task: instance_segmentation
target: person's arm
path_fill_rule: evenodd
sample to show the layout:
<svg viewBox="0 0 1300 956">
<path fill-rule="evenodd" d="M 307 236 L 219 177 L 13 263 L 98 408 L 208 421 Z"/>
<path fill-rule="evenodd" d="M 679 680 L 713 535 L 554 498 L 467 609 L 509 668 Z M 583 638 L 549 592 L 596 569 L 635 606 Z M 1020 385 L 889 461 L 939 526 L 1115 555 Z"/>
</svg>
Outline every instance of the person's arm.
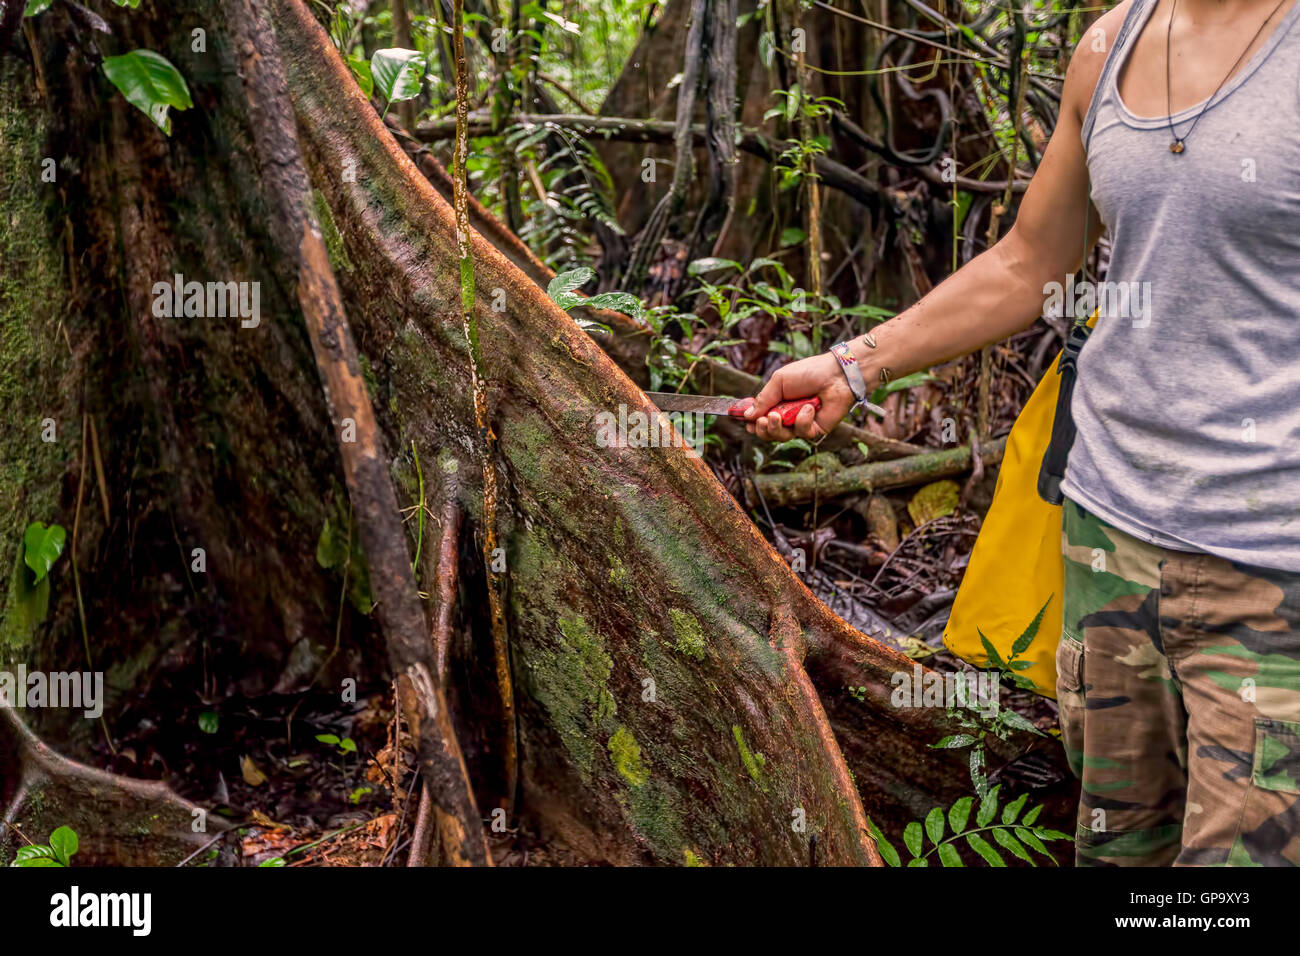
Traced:
<svg viewBox="0 0 1300 956">
<path fill-rule="evenodd" d="M 959 357 L 1024 330 L 1038 318 L 1047 295 L 1043 286 L 1053 281 L 1062 283 L 1080 267 L 1085 248 L 1084 221 L 1089 220 L 1087 248 L 1091 248 L 1100 230 L 1097 212 L 1088 199 L 1088 176 L 1080 128 L 1106 56 L 1086 37 L 1073 54 L 1065 81 L 1058 124 L 1019 209 L 1018 217 L 1008 234 L 992 248 L 973 259 L 909 309 L 871 330 L 877 347 L 870 349 L 861 335 L 849 342 L 870 390 L 881 384 L 880 370 L 888 367 L 893 379 Z M 758 393 L 747 415 L 749 430 L 768 440 L 819 439 L 833 428 L 853 406 L 854 398 L 834 356 L 829 352 L 780 367 Z M 766 413 L 781 401 L 817 395 L 822 402 L 819 412 L 808 406 L 801 411 L 793 427 L 782 426 L 778 415 Z M 1107 50 L 1127 11 L 1127 1 L 1100 18 L 1093 27 L 1103 29 Z"/>
</svg>

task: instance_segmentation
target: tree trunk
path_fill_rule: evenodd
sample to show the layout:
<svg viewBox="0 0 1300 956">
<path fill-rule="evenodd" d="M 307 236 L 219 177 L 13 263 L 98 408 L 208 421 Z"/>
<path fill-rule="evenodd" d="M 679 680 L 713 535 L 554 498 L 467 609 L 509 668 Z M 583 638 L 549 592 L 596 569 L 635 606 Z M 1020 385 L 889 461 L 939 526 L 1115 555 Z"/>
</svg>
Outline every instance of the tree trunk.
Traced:
<svg viewBox="0 0 1300 956">
<path fill-rule="evenodd" d="M 2 460 L 4 557 L 22 574 L 21 531 L 35 519 L 78 528 L 67 557 L 76 561 L 94 666 L 109 673 L 108 727 L 144 704 L 158 712 L 210 682 L 219 696 L 304 688 L 328 655 L 339 607 L 338 578 L 313 558 L 326 520 L 347 523 L 351 501 L 381 607 L 373 616 L 347 611 L 343 649 L 323 677 L 326 683 L 399 673 L 409 662 L 382 649 L 410 638 L 392 605 L 415 600 L 410 576 L 383 559 L 398 515 L 370 514 L 339 431 L 340 392 L 312 351 L 337 348 L 378 418 L 376 487 L 392 481 L 401 506 L 415 502 L 421 475 L 449 474 L 469 532 L 482 536 L 484 504 L 453 211 L 387 131 L 301 0 L 197 0 L 184 15 L 147 0 L 133 11 L 101 3 L 114 51 L 146 46 L 164 53 L 187 78 L 196 107 L 175 115 L 169 139 L 109 87 L 56 8 L 34 25 L 38 91 L 9 55 L 0 115 L 10 246 L 0 272 L 5 343 L 0 412 L 7 423 Z M 845 625 L 801 584 L 700 460 L 679 447 L 603 447 L 596 439 L 599 412 L 655 412 L 637 386 L 522 272 L 477 232 L 469 236 L 478 293 L 474 309 L 501 485 L 495 511 L 505 570 L 470 564 L 467 582 L 501 573 L 517 710 L 521 814 L 543 835 L 593 863 L 879 864 L 864 815 L 890 830 L 968 790 L 963 758 L 928 746 L 957 728 L 941 709 L 894 709 L 891 677 L 914 663 Z M 50 573 L 49 613 L 34 620 L 12 584 L 0 623 L 4 661 L 54 669 L 85 658 L 76 590 L 68 560 Z M 494 681 L 453 696 L 455 734 L 464 744 L 479 807 L 505 805 Z M 247 329 L 235 318 L 157 316 L 153 286 L 180 273 L 189 281 L 260 281 L 261 323 Z M 336 277 L 343 307 L 322 326 L 301 287 L 303 259 L 314 240 L 281 214 L 304 161 L 331 265 L 312 263 L 326 294 Z M 103 508 L 79 500 L 83 419 L 94 422 L 103 460 Z M 65 749 L 87 755 L 94 725 L 45 711 L 36 729 Z M 21 741 L 0 723 L 0 780 L 13 779 Z M 436 549 L 426 545 L 417 570 L 437 618 Z M 299 136 L 266 139 L 267 114 L 292 107 Z M 487 614 L 478 608 L 472 645 L 490 656 Z M 40 157 L 57 159 L 58 184 L 39 183 Z M 59 423 L 58 443 L 39 442 L 41 418 Z M 206 573 L 190 573 L 193 548 L 206 550 Z M 206 29 L 206 52 L 194 52 L 191 29 Z M 1025 748 L 1018 738 L 999 750 L 1004 759 Z"/>
</svg>

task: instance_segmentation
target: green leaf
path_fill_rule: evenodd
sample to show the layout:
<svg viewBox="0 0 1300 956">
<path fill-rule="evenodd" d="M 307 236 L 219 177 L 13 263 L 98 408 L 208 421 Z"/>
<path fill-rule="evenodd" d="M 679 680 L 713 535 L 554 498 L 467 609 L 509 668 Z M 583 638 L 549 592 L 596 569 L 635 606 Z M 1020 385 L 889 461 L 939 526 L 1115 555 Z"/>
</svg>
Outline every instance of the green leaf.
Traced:
<svg viewBox="0 0 1300 956">
<path fill-rule="evenodd" d="M 991 832 L 998 843 L 1018 858 L 1032 865 L 1036 865 L 1030 855 L 1008 830 L 996 828 Z"/>
<path fill-rule="evenodd" d="M 631 293 L 623 292 L 606 292 L 588 298 L 582 304 L 590 307 L 614 310 L 637 319 L 643 319 L 645 309 L 641 300 Z"/>
<path fill-rule="evenodd" d="M 1018 713 L 1009 709 L 999 709 L 998 714 L 999 721 L 1010 728 L 1023 731 L 1043 737 L 1042 731 L 1031 722 Z"/>
<path fill-rule="evenodd" d="M 34 522 L 28 526 L 24 536 L 24 562 L 35 574 L 34 584 L 39 584 L 46 576 L 55 562 L 62 552 L 66 538 L 66 531 L 57 524 L 46 527 L 42 522 Z"/>
<path fill-rule="evenodd" d="M 567 311 L 578 305 L 586 304 L 587 300 L 575 294 L 575 291 L 595 277 L 595 271 L 587 266 L 557 274 L 549 283 L 547 289 L 547 295 L 563 309 Z"/>
<path fill-rule="evenodd" d="M 344 753 L 351 753 L 357 751 L 357 746 L 354 740 L 351 737 L 342 739 L 339 743 L 340 750 Z"/>
<path fill-rule="evenodd" d="M 168 136 L 171 131 L 170 109 L 185 110 L 192 107 L 193 103 L 184 78 L 168 59 L 151 50 L 137 49 L 121 56 L 107 57 L 103 60 L 103 72 L 129 102 L 146 114 Z"/>
<path fill-rule="evenodd" d="M 139 8 L 140 0 L 113 0 L 119 7 L 127 7 L 133 9 Z"/>
<path fill-rule="evenodd" d="M 976 742 L 976 738 L 968 734 L 958 734 L 944 737 L 935 744 L 929 745 L 934 749 L 960 749 L 971 745 Z"/>
<path fill-rule="evenodd" d="M 923 372 L 919 372 L 900 377 L 876 388 L 870 397 L 872 402 L 880 404 L 888 395 L 915 387 L 936 379 L 933 375 Z M 835 314 L 840 314 L 851 310 L 838 310 Z"/>
<path fill-rule="evenodd" d="M 79 841 L 75 832 L 69 827 L 65 825 L 56 829 L 50 836 L 50 846 L 54 853 L 56 859 L 65 867 L 70 866 L 70 858 L 77 853 L 79 848 Z"/>
<path fill-rule="evenodd" d="M 997 650 L 979 628 L 976 629 L 980 637 L 982 645 L 991 664 L 995 667 L 1000 670 L 1006 669 L 1006 665 Z"/>
<path fill-rule="evenodd" d="M 694 261 L 688 266 L 687 273 L 691 276 L 696 276 L 724 269 L 734 269 L 738 271 L 743 271 L 741 264 L 734 260 L 717 257 L 704 257 Z"/>
<path fill-rule="evenodd" d="M 949 810 L 948 818 L 950 827 L 954 835 L 961 833 L 965 828 L 974 801 L 973 797 L 968 796 L 958 799 Z"/>
<path fill-rule="evenodd" d="M 802 229 L 795 227 L 787 227 L 781 231 L 779 245 L 782 248 L 796 245 L 803 242 L 806 237 L 806 233 Z"/>
<path fill-rule="evenodd" d="M 1068 834 L 1052 829 L 1040 827 L 1034 827 L 1033 831 L 1040 839 L 1049 840 L 1068 840 L 1072 839 Z"/>
<path fill-rule="evenodd" d="M 941 862 L 944 867 L 965 867 L 954 844 L 950 843 L 946 843 L 938 848 L 937 854 Z"/>
<path fill-rule="evenodd" d="M 200 730 L 207 734 L 214 734 L 218 731 L 219 721 L 217 713 L 211 710 L 207 710 L 200 713 L 198 717 L 198 725 Z"/>
<path fill-rule="evenodd" d="M 1043 809 L 1043 805 L 1039 804 L 1032 808 L 1023 818 L 1021 822 L 1026 826 L 1032 826 L 1035 822 Z"/>
<path fill-rule="evenodd" d="M 888 841 L 875 823 L 874 823 L 868 815 L 867 820 L 868 827 L 876 843 L 878 851 L 888 866 L 895 867 L 900 867 L 900 857 L 897 851 Z"/>
<path fill-rule="evenodd" d="M 24 11 L 24 16 L 36 16 L 48 9 L 52 4 L 53 0 L 29 0 Z"/>
<path fill-rule="evenodd" d="M 426 64 L 424 55 L 417 51 L 399 48 L 388 48 L 375 51 L 370 60 L 370 70 L 374 88 L 383 94 L 388 104 L 412 99 L 419 95 Z"/>
<path fill-rule="evenodd" d="M 374 87 L 374 81 L 370 62 L 360 57 L 349 55 L 347 61 L 361 89 L 368 98 L 373 95 Z"/>
<path fill-rule="evenodd" d="M 1007 805 L 1003 810 L 1001 818 L 1001 822 L 1008 825 L 1013 823 L 1024 806 L 1027 800 L 1027 794 L 1023 794 Z"/>
<path fill-rule="evenodd" d="M 918 821 L 913 821 L 905 827 L 903 838 L 905 845 L 913 857 L 920 857 L 923 846 L 923 835 L 922 826 Z"/>
<path fill-rule="evenodd" d="M 966 837 L 969 846 L 992 867 L 1006 867 L 1005 863 L 995 849 L 991 847 L 984 838 L 977 833 L 970 833 Z"/>
<path fill-rule="evenodd" d="M 916 858 L 909 861 L 908 866 L 911 867 L 928 867 L 928 860 L 921 858 Z"/>
<path fill-rule="evenodd" d="M 19 848 L 14 861 L 10 866 L 17 866 L 22 865 L 30 860 L 41 858 L 53 860 L 55 856 L 53 849 L 45 845 L 27 845 Z"/>
<path fill-rule="evenodd" d="M 260 867 L 285 867 L 287 864 L 283 857 L 276 857 L 264 861 L 258 865 Z"/>
<path fill-rule="evenodd" d="M 977 826 L 983 827 L 990 824 L 997 812 L 1000 784 L 998 784 L 989 791 L 982 800 L 977 815 Z"/>
<path fill-rule="evenodd" d="M 932 844 L 938 845 L 944 834 L 945 822 L 944 813 L 941 807 L 934 807 L 927 815 L 925 822 L 925 830 Z"/>
<path fill-rule="evenodd" d="M 56 867 L 61 868 L 65 865 L 61 863 L 56 859 L 51 857 L 36 857 L 30 859 L 14 862 L 12 866 L 25 868 L 30 867 Z"/>
<path fill-rule="evenodd" d="M 1025 844 L 1034 850 L 1047 857 L 1055 862 L 1054 858 L 1043 844 L 1030 830 L 1023 827 L 1016 827 L 1014 831 L 1016 836 Z"/>
<path fill-rule="evenodd" d="M 1053 593 L 1047 600 L 1027 627 L 1014 643 L 1012 647 L 1012 656 L 1018 656 L 1028 649 L 1037 633 L 1046 610 L 1052 599 Z"/>
<path fill-rule="evenodd" d="M 336 746 L 340 744 L 340 738 L 333 734 L 320 734 L 315 737 L 316 740 L 323 743 Z"/>
</svg>

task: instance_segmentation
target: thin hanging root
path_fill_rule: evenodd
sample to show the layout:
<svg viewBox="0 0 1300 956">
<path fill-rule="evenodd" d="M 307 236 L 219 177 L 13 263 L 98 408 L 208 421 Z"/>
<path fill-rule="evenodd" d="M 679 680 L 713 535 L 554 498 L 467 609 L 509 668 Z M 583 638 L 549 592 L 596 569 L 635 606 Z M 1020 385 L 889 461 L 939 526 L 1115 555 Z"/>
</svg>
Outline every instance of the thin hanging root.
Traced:
<svg viewBox="0 0 1300 956">
<path fill-rule="evenodd" d="M 436 671 L 439 682 L 444 684 L 447 673 L 452 625 L 459 582 L 459 537 L 463 519 L 463 510 L 454 497 L 449 497 L 442 507 L 440 517 L 442 527 L 438 546 L 434 598 L 434 621 L 432 633 Z"/>
<path fill-rule="evenodd" d="M 463 31 L 463 0 L 452 0 L 453 51 L 456 73 L 456 107 L 457 127 L 453 184 L 458 253 L 461 269 L 461 300 L 463 329 L 470 348 L 470 363 L 476 424 L 481 440 L 483 491 L 482 529 L 495 666 L 503 717 L 503 756 L 506 778 L 505 808 L 508 817 L 513 817 L 518 778 L 518 736 L 509 653 L 509 645 L 503 598 L 493 570 L 498 549 L 497 526 L 498 483 L 495 459 L 495 437 L 490 424 L 475 308 L 474 264 L 470 251 L 470 230 L 467 183 L 469 86 Z"/>
<path fill-rule="evenodd" d="M 459 583 L 459 539 L 463 518 L 463 510 L 456 499 L 456 486 L 452 477 L 444 488 L 445 500 L 439 514 L 441 526 L 435 572 L 432 641 L 437 679 L 440 685 L 446 685 L 451 636 Z M 433 832 L 433 803 L 428 786 L 422 786 L 407 867 L 427 866 Z"/>
</svg>

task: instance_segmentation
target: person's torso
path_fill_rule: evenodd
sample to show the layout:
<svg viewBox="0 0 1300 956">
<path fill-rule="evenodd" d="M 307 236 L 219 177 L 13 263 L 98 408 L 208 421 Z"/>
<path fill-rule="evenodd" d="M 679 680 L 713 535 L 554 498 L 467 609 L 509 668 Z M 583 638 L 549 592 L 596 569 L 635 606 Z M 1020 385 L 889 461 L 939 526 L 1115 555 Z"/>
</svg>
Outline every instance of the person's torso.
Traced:
<svg viewBox="0 0 1300 956">
<path fill-rule="evenodd" d="M 1300 3 L 1294 4 L 1260 48 L 1211 99 L 1172 116 L 1175 134 L 1186 139 L 1182 153 L 1170 152 L 1171 134 L 1166 117 L 1142 118 L 1127 110 L 1118 93 L 1119 68 L 1156 2 L 1138 0 L 1123 40 L 1115 44 L 1083 125 L 1093 199 L 1112 241 L 1106 280 L 1094 290 L 1102 315 L 1081 356 L 1073 407 L 1077 430 L 1063 492 L 1125 531 L 1167 547 L 1204 550 L 1249 563 L 1300 571 L 1300 26 Z"/>
</svg>

